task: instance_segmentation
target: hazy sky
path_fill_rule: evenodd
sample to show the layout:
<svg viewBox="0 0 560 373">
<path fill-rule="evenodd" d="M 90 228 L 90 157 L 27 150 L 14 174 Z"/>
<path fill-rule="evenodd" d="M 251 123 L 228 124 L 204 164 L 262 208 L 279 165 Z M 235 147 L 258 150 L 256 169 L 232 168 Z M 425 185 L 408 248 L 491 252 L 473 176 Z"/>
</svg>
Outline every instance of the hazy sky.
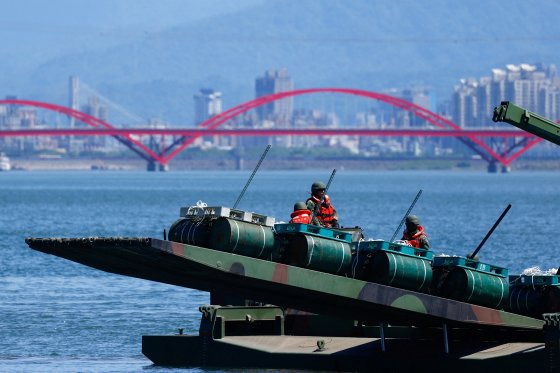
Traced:
<svg viewBox="0 0 560 373">
<path fill-rule="evenodd" d="M 31 67 L 41 61 L 74 51 L 121 44 L 166 28 L 222 14 L 232 13 L 260 3 L 264 0 L 157 0 L 54 0 L 50 1 L 38 0 L 4 0 L 0 6 L 0 53 L 4 61 L 14 55 L 19 56 L 23 54 L 29 57 L 21 66 L 21 58 L 13 68 Z"/>
<path fill-rule="evenodd" d="M 502 0 L 428 0 L 420 2 L 415 0 L 221 0 L 5 0 L 0 2 L 0 95 L 11 95 L 65 104 L 68 99 L 68 77 L 74 75 L 114 101 L 147 117 L 158 116 L 177 121 L 192 117 L 192 96 L 201 88 L 213 88 L 223 92 L 224 108 L 254 97 L 254 79 L 269 69 L 288 68 L 296 87 L 341 86 L 381 91 L 393 88 L 428 87 L 444 99 L 449 96 L 460 78 L 487 76 L 492 68 L 511 63 L 558 63 L 558 47 L 560 43 L 560 2 L 551 0 L 513 0 L 505 7 Z"/>
</svg>

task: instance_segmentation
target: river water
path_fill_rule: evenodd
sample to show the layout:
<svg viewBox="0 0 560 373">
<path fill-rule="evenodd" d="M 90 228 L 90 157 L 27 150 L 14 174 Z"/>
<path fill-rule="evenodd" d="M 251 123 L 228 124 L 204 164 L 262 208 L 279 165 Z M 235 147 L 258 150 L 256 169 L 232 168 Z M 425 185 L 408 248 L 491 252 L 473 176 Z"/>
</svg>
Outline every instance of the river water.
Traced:
<svg viewBox="0 0 560 373">
<path fill-rule="evenodd" d="M 181 371 L 153 366 L 141 353 L 141 335 L 146 334 L 172 334 L 181 326 L 189 333 L 197 333 L 199 320 L 198 306 L 209 302 L 207 293 L 106 273 L 29 249 L 24 241 L 25 237 L 144 236 L 159 237 L 178 216 L 180 207 L 192 205 L 201 200 L 211 205 L 232 206 L 251 172 L 208 172 L 153 173 L 135 172 L 0 172 L 0 371 L 43 372 L 49 371 L 94 372 Z M 419 216 L 436 254 L 465 255 L 476 247 L 506 206 L 511 202 L 513 207 L 481 251 L 481 261 L 509 268 L 511 273 L 518 273 L 527 267 L 536 266 L 545 269 L 560 266 L 556 233 L 560 231 L 559 193 L 560 173 L 515 172 L 508 174 L 488 174 L 480 172 L 399 171 L 359 172 L 342 170 L 337 173 L 329 193 L 344 226 L 362 226 L 367 238 L 389 239 L 419 189 L 424 191 L 413 212 Z M 329 179 L 329 171 L 263 171 L 256 175 L 239 208 L 275 217 L 279 220 L 288 220 L 294 202 L 306 199 L 312 181 Z"/>
</svg>

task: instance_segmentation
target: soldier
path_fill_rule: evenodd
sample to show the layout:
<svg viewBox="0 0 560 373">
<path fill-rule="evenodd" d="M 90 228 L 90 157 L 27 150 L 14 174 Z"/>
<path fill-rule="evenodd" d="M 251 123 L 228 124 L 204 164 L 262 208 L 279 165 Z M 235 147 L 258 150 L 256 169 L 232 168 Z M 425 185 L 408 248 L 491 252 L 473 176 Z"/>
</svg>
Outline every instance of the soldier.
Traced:
<svg viewBox="0 0 560 373">
<path fill-rule="evenodd" d="M 296 202 L 294 205 L 294 211 L 291 215 L 291 218 L 290 223 L 295 223 L 310 224 L 312 215 L 311 211 L 309 210 L 304 202 Z"/>
<path fill-rule="evenodd" d="M 311 197 L 306 200 L 308 210 L 309 210 L 316 215 L 311 224 L 317 225 L 329 228 L 339 228 L 338 219 L 338 214 L 332 205 L 331 205 L 329 196 L 325 194 L 326 187 L 324 183 L 319 181 L 317 181 L 312 184 L 311 191 Z M 317 206 L 320 202 L 324 195 L 323 203 L 319 206 Z"/>
<path fill-rule="evenodd" d="M 427 236 L 424 232 L 423 227 L 419 223 L 419 218 L 414 215 L 408 215 L 405 220 L 406 228 L 403 233 L 403 237 L 400 239 L 406 241 L 412 246 L 417 248 L 428 249 L 430 248 L 430 245 Z"/>
</svg>

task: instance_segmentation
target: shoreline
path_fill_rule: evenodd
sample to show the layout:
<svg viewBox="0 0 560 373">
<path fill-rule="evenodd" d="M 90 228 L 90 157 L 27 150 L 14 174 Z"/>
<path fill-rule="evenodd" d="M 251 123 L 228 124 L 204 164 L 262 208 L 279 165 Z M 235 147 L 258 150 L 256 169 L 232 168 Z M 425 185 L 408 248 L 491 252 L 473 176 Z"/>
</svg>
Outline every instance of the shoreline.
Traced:
<svg viewBox="0 0 560 373">
<path fill-rule="evenodd" d="M 262 164 L 262 169 L 277 170 L 292 170 L 329 169 L 333 168 L 352 170 L 444 170 L 461 172 L 462 171 L 487 171 L 488 163 L 482 160 L 440 159 L 293 159 L 270 159 Z M 146 170 L 147 162 L 141 159 L 105 159 L 93 158 L 59 159 L 12 158 L 12 171 L 84 171 L 89 170 L 112 171 L 141 171 Z M 239 163 L 230 159 L 216 160 L 218 159 L 192 160 L 177 159 L 170 162 L 169 167 L 170 171 L 205 170 L 225 171 L 238 170 L 252 170 L 258 160 L 248 159 L 243 161 L 240 168 Z M 511 164 L 511 171 L 560 171 L 560 160 L 546 159 L 548 160 L 517 160 Z"/>
</svg>

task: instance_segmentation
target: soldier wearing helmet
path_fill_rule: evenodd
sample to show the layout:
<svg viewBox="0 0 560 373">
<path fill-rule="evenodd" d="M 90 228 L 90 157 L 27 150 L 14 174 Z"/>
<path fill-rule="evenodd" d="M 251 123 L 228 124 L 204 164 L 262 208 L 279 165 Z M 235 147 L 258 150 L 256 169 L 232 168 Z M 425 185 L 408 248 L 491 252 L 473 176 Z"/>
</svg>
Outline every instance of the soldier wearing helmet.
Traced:
<svg viewBox="0 0 560 373">
<path fill-rule="evenodd" d="M 307 209 L 314 213 L 315 211 L 315 217 L 311 224 L 322 226 L 329 228 L 339 228 L 338 218 L 338 214 L 330 202 L 329 196 L 325 194 L 326 187 L 324 183 L 320 181 L 315 181 L 311 187 L 311 197 L 307 199 Z M 321 198 L 324 201 L 321 203 Z"/>
<path fill-rule="evenodd" d="M 291 218 L 290 223 L 295 223 L 310 224 L 311 220 L 312 214 L 310 210 L 308 210 L 307 205 L 303 202 L 296 202 L 294 205 L 294 211 L 291 215 Z"/>
<path fill-rule="evenodd" d="M 403 233 L 403 237 L 400 239 L 406 241 L 412 246 L 417 248 L 428 249 L 430 248 L 430 244 L 422 226 L 420 224 L 419 218 L 414 215 L 408 215 L 405 220 L 406 227 Z"/>
</svg>

